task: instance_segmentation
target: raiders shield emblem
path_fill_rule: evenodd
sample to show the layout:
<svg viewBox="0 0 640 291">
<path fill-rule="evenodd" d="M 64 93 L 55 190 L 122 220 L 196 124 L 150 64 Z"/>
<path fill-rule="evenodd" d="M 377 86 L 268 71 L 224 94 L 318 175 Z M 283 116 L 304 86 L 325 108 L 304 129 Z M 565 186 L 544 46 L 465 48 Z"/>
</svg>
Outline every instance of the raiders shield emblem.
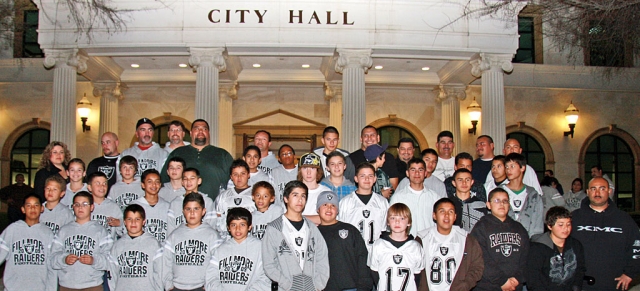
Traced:
<svg viewBox="0 0 640 291">
<path fill-rule="evenodd" d="M 370 214 L 370 211 L 368 210 L 363 210 L 362 215 L 363 213 L 364 218 L 369 218 Z"/>
<path fill-rule="evenodd" d="M 257 238 L 262 239 L 264 235 L 265 230 L 261 230 L 263 229 L 257 231 Z"/>
<path fill-rule="evenodd" d="M 74 249 L 79 250 L 81 250 L 83 248 L 84 244 L 85 243 L 81 240 L 83 239 L 76 239 L 74 242 Z"/>
<path fill-rule="evenodd" d="M 98 166 L 98 171 L 104 173 L 107 177 L 108 181 L 112 177 L 114 173 L 115 167 L 107 166 L 100 166 L 99 168 Z"/>
<path fill-rule="evenodd" d="M 514 200 L 513 203 L 514 201 L 514 206 L 517 208 L 521 207 L 522 203 L 522 201 L 520 200 Z"/>
<path fill-rule="evenodd" d="M 236 206 L 239 206 L 242 202 L 242 198 L 234 198 L 234 202 Z"/>
<path fill-rule="evenodd" d="M 134 257 L 127 257 L 126 260 L 126 262 L 129 267 L 133 267 L 134 266 L 136 262 L 136 258 Z"/>
<path fill-rule="evenodd" d="M 296 239 L 295 237 L 295 242 L 297 246 L 301 246 L 303 241 L 303 238 L 301 237 L 297 237 Z"/>
<path fill-rule="evenodd" d="M 511 255 L 512 251 L 512 246 L 510 245 L 501 245 L 500 249 L 503 256 L 508 257 Z"/>
<path fill-rule="evenodd" d="M 25 243 L 24 245 L 24 249 L 27 254 L 33 254 L 35 250 L 35 245 L 32 243 Z"/>
<path fill-rule="evenodd" d="M 146 223 L 148 233 L 155 234 L 158 230 L 158 225 L 155 223 Z"/>
<path fill-rule="evenodd" d="M 231 271 L 234 272 L 238 272 L 240 269 L 241 265 L 242 265 L 240 261 L 233 261 L 231 264 Z"/>
<path fill-rule="evenodd" d="M 195 245 L 191 244 L 190 244 L 186 246 L 186 250 L 188 255 L 192 255 L 195 254 L 196 249 Z"/>
<path fill-rule="evenodd" d="M 340 238 L 345 239 L 348 237 L 348 230 L 344 229 L 343 230 L 339 230 L 339 234 Z"/>
<path fill-rule="evenodd" d="M 440 249 L 440 252 L 442 256 L 446 256 L 448 253 L 448 247 L 442 247 L 442 246 L 438 249 Z"/>
<path fill-rule="evenodd" d="M 395 264 L 400 264 L 402 262 L 403 256 L 401 255 L 393 255 L 393 260 Z"/>
<path fill-rule="evenodd" d="M 127 205 L 131 204 L 131 203 L 134 199 L 135 198 L 135 194 L 131 193 L 128 194 L 130 195 L 128 195 L 123 198 L 123 203 L 124 201 L 125 205 Z"/>
</svg>

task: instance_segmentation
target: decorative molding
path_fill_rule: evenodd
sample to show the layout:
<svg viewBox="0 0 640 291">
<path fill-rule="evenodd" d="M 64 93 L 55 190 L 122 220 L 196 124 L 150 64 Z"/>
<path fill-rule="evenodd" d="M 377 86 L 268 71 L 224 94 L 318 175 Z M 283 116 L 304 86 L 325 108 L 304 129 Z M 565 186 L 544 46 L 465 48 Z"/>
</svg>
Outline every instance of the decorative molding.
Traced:
<svg viewBox="0 0 640 291">
<path fill-rule="evenodd" d="M 236 101 L 238 97 L 237 93 L 238 93 L 239 86 L 238 81 L 234 81 L 232 82 L 220 82 L 219 85 L 219 92 L 220 98 L 226 96 L 231 99 Z"/>
<path fill-rule="evenodd" d="M 93 96 L 99 98 L 109 94 L 119 100 L 123 100 L 124 96 L 123 91 L 129 88 L 124 83 L 118 82 L 93 82 Z"/>
<path fill-rule="evenodd" d="M 472 66 L 471 73 L 477 77 L 481 77 L 482 72 L 493 69 L 494 70 L 501 70 L 508 73 L 513 71 L 513 65 L 511 61 L 513 58 L 513 54 L 494 54 L 480 53 L 479 58 L 470 61 Z"/>
<path fill-rule="evenodd" d="M 322 123 L 303 117 L 281 109 L 279 109 L 270 112 L 253 117 L 233 124 L 234 128 L 240 126 L 242 126 L 257 120 L 263 119 L 267 117 L 279 114 L 281 114 L 289 116 L 311 124 L 314 126 L 319 126 L 324 128 L 326 125 Z"/>
<path fill-rule="evenodd" d="M 43 62 L 44 66 L 49 69 L 53 68 L 62 64 L 72 67 L 76 68 L 78 73 L 84 73 L 87 69 L 87 63 L 88 57 L 78 54 L 78 49 L 45 49 L 45 58 Z"/>
<path fill-rule="evenodd" d="M 342 86 L 341 82 L 332 82 L 326 81 L 323 86 L 325 93 L 324 101 L 329 101 L 335 98 L 336 99 L 341 99 L 342 97 Z"/>
<path fill-rule="evenodd" d="M 372 50 L 370 49 L 336 49 L 339 55 L 335 63 L 335 70 L 339 73 L 343 73 L 344 69 L 351 67 L 362 68 L 366 74 L 368 70 L 372 65 L 373 63 L 371 56 Z"/>
<path fill-rule="evenodd" d="M 462 101 L 466 99 L 467 95 L 466 94 L 466 85 L 460 84 L 442 84 L 435 88 L 437 95 L 436 100 L 441 102 L 447 100 L 445 99 L 454 98 L 458 100 L 458 101 Z"/>
<path fill-rule="evenodd" d="M 189 59 L 189 63 L 194 69 L 194 71 L 197 71 L 197 68 L 201 66 L 215 66 L 218 70 L 218 72 L 222 72 L 226 70 L 226 57 L 224 54 L 226 48 L 190 48 L 189 50 L 191 55 Z"/>
</svg>

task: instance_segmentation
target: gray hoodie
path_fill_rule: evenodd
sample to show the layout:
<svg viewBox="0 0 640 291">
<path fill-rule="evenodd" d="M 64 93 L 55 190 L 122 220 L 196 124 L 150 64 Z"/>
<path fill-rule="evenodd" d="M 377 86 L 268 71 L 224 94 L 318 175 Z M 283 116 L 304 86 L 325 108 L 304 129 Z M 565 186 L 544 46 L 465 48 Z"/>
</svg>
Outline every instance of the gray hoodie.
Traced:
<svg viewBox="0 0 640 291">
<path fill-rule="evenodd" d="M 170 204 L 167 216 L 168 216 L 168 233 L 170 234 L 177 228 L 185 223 L 183 211 L 184 194 L 174 199 Z M 213 200 L 203 193 L 199 192 L 203 197 L 205 203 L 206 213 L 204 217 L 203 216 L 203 221 L 215 229 L 217 228 L 217 218 L 216 214 Z"/>
<path fill-rule="evenodd" d="M 132 156 L 136 158 L 138 163 L 138 169 L 135 177 L 140 177 L 144 170 L 151 169 L 155 169 L 160 172 L 169 153 L 159 146 L 156 142 L 152 142 L 152 146 L 144 151 L 138 147 L 139 142 L 135 142 L 133 146 L 129 148 L 124 150 L 121 154 L 118 160 L 117 174 L 118 181 L 122 180 L 119 170 L 119 163 L 121 158 L 128 155 Z"/>
<path fill-rule="evenodd" d="M 119 206 L 122 211 L 130 204 L 134 201 L 144 196 L 144 190 L 142 189 L 140 181 L 136 178 L 134 181 L 128 184 L 120 181 L 113 185 L 109 191 L 107 198 L 114 202 Z"/>
<path fill-rule="evenodd" d="M 124 226 L 123 213 L 118 206 L 118 205 L 109 199 L 105 199 L 102 203 L 98 204 L 96 201 L 94 204 L 94 210 L 91 214 L 91 220 L 96 221 L 106 229 L 111 236 L 114 241 L 119 237 L 124 234 Z M 120 220 L 120 226 L 108 226 L 108 217 L 112 217 Z"/>
<path fill-rule="evenodd" d="M 185 224 L 181 225 L 174 231 L 169 236 L 165 242 L 163 252 L 163 273 L 162 278 L 165 290 L 176 288 L 188 290 L 199 288 L 205 285 L 205 276 L 214 249 L 219 246 L 222 242 L 217 232 L 207 224 L 204 223 L 195 228 L 189 228 Z"/>
<path fill-rule="evenodd" d="M 328 252 L 326 244 L 322 235 L 314 223 L 306 218 L 303 218 L 309 229 L 307 252 L 307 257 L 304 263 L 304 271 L 300 267 L 299 261 L 283 234 L 283 216 L 280 217 L 269 223 L 262 241 L 262 250 L 264 269 L 267 276 L 273 281 L 278 283 L 279 290 L 302 290 L 307 291 L 324 290 L 330 275 L 329 270 Z"/>
<path fill-rule="evenodd" d="M 509 216 L 521 224 L 527 231 L 530 237 L 536 234 L 544 233 L 544 210 L 542 196 L 532 187 L 525 184 L 527 196 L 517 221 L 515 218 L 515 212 L 509 207 Z M 507 188 L 505 184 L 502 188 Z"/>
<path fill-rule="evenodd" d="M 73 213 L 65 204 L 59 203 L 51 210 L 46 207 L 46 203 L 44 203 L 44 210 L 40 216 L 40 223 L 41 223 L 47 226 L 52 230 L 54 234 L 58 233 L 60 228 L 65 225 L 76 220 Z"/>
<path fill-rule="evenodd" d="M 133 238 L 126 234 L 116 242 L 114 244 L 109 256 L 111 267 L 111 278 L 109 282 L 110 289 L 114 291 L 125 291 L 129 290 L 144 291 L 154 291 L 163 289 L 161 277 L 162 273 L 162 247 L 155 237 L 145 232 L 140 236 Z"/>
<path fill-rule="evenodd" d="M 76 222 L 69 223 L 61 228 L 53 243 L 51 264 L 53 269 L 58 270 L 59 285 L 65 287 L 75 289 L 80 289 L 93 287 L 102 285 L 104 271 L 109 270 L 109 252 L 113 244 L 113 240 L 105 228 L 96 221 L 93 220 L 80 225 Z M 77 261 L 72 265 L 68 265 L 65 261 L 66 257 L 71 254 L 78 256 L 85 255 L 89 255 L 93 257 L 93 265 L 87 265 Z"/>
<path fill-rule="evenodd" d="M 6 291 L 17 290 L 38 290 L 55 291 L 57 287 L 57 279 L 56 272 L 49 266 L 51 258 L 50 248 L 53 241 L 54 235 L 46 225 L 39 223 L 29 227 L 22 219 L 11 224 L 4 230 L 0 236 L 0 264 L 6 260 L 3 280 L 4 286 Z"/>
<path fill-rule="evenodd" d="M 249 235 L 245 240 L 239 243 L 231 237 L 217 248 L 213 250 L 213 254 L 207 271 L 206 284 L 206 290 L 245 291 L 243 290 L 268 291 L 271 289 L 271 280 L 265 275 L 263 267 L 261 245 L 261 240 Z"/>
<path fill-rule="evenodd" d="M 154 237 L 162 244 L 165 240 L 169 233 L 168 230 L 168 212 L 170 207 L 169 203 L 161 198 L 159 198 L 157 203 L 152 207 L 145 198 L 146 197 L 142 197 L 132 203 L 133 204 L 137 204 L 143 207 L 145 211 L 146 222 L 144 226 L 144 232 L 149 234 Z"/>
</svg>

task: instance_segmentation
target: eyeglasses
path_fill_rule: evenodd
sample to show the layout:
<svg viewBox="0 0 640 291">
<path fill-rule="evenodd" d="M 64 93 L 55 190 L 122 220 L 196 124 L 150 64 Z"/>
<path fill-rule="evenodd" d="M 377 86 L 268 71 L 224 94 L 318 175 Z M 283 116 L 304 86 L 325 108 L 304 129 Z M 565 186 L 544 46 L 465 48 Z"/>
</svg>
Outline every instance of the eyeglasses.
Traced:
<svg viewBox="0 0 640 291">
<path fill-rule="evenodd" d="M 293 154 L 293 152 L 284 152 L 280 154 L 281 156 L 285 157 L 292 156 Z"/>
<path fill-rule="evenodd" d="M 75 203 L 72 205 L 74 208 L 87 207 L 91 205 L 91 204 L 87 202 L 84 202 L 80 203 Z"/>
<path fill-rule="evenodd" d="M 497 204 L 509 204 L 509 200 L 505 199 L 506 200 L 494 199 L 490 201 Z"/>
</svg>

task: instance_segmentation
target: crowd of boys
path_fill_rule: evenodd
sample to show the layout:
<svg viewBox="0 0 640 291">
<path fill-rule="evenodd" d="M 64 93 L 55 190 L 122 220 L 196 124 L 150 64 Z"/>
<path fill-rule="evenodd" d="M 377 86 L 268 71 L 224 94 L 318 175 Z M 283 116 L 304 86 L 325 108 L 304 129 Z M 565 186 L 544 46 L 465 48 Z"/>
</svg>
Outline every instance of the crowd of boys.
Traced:
<svg viewBox="0 0 640 291">
<path fill-rule="evenodd" d="M 145 117 L 138 122 L 136 132 L 139 142 L 118 156 L 116 134 L 106 133 L 102 138 L 104 156 L 91 162 L 87 172 L 83 160 L 73 159 L 66 165 L 68 181 L 55 174 L 44 181 L 43 198 L 35 194 L 22 195 L 19 206 L 24 218 L 8 226 L 0 236 L 0 261 L 5 261 L 4 290 L 233 290 L 381 290 L 392 291 L 421 290 L 626 290 L 640 270 L 640 233 L 637 226 L 608 196 L 613 192 L 607 179 L 596 177 L 588 183 L 587 193 L 580 196 L 583 180 L 575 181 L 560 206 L 549 205 L 540 185 L 526 177 L 532 175 L 516 140 L 506 140 L 504 155 L 493 155 L 493 140 L 487 136 L 478 137 L 476 162 L 468 152 L 453 156 L 453 135 L 446 130 L 438 135 L 437 150 L 425 148 L 416 159 L 412 139 L 402 138 L 398 145 L 398 159 L 387 153 L 375 128 L 368 126 L 362 130 L 362 149 L 353 153 L 337 148 L 340 139 L 336 127 L 326 127 L 322 140 L 324 146 L 302 155 L 296 164 L 293 146 L 281 145 L 276 156 L 268 151 L 272 139 L 268 131 L 257 131 L 254 142 L 243 151 L 242 158 L 227 162 L 226 155 L 208 144 L 208 123 L 197 119 L 192 126 L 192 143 L 181 142 L 186 129 L 181 122 L 171 122 L 170 139 L 164 149 L 152 141 L 155 124 Z M 205 161 L 189 152 L 200 149 L 225 161 L 226 169 L 211 168 L 216 159 Z M 202 193 L 202 184 L 216 192 Z M 226 172 L 226 180 L 221 178 L 220 170 Z"/>
</svg>

